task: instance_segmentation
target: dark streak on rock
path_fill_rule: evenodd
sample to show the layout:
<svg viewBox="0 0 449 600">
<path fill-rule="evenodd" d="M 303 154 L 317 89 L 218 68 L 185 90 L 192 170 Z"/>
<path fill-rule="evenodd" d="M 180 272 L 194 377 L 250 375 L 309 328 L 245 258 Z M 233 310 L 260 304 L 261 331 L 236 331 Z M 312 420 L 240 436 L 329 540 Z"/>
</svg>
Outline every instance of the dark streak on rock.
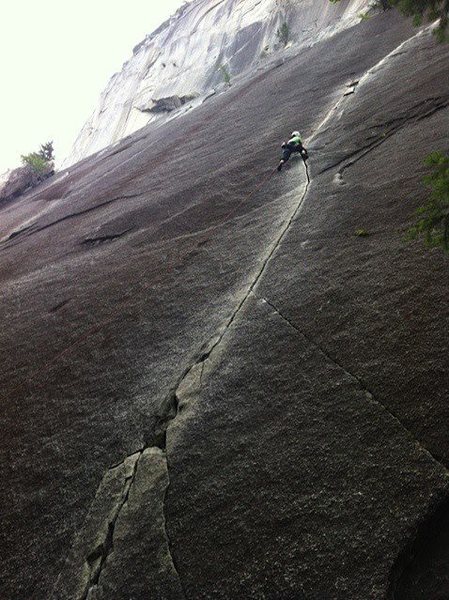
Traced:
<svg viewBox="0 0 449 600">
<path fill-rule="evenodd" d="M 6 241 L 12 240 L 13 239 L 31 229 L 32 229 L 33 225 L 28 226 L 24 227 L 23 228 L 13 232 L 13 233 L 10 234 Z"/>
<path fill-rule="evenodd" d="M 122 237 L 132 230 L 132 227 L 119 233 L 102 236 L 95 237 L 91 238 L 87 238 L 81 242 L 84 245 L 94 246 L 108 242 L 113 241 Z"/>
<path fill-rule="evenodd" d="M 61 309 L 62 308 L 70 302 L 70 299 L 68 299 L 61 302 L 49 309 L 49 313 L 54 313 Z"/>
</svg>

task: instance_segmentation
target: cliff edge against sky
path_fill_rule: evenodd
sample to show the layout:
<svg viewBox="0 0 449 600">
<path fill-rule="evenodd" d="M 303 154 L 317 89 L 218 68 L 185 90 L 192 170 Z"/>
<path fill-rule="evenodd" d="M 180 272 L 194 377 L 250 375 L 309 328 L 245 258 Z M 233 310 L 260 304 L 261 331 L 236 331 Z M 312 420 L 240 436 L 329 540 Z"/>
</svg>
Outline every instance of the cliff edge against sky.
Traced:
<svg viewBox="0 0 449 600">
<path fill-rule="evenodd" d="M 170 118 L 175 118 L 200 105 L 214 94 L 225 90 L 243 74 L 272 68 L 274 62 L 279 62 L 322 39 L 358 22 L 361 14 L 369 5 L 368 0 L 352 0 L 335 5 L 306 0 L 195 0 L 180 7 L 176 14 L 134 48 L 133 57 L 123 65 L 122 71 L 113 76 L 103 92 L 98 105 L 81 131 L 65 164 L 69 165 L 119 140 L 151 122 L 163 123 Z"/>
</svg>

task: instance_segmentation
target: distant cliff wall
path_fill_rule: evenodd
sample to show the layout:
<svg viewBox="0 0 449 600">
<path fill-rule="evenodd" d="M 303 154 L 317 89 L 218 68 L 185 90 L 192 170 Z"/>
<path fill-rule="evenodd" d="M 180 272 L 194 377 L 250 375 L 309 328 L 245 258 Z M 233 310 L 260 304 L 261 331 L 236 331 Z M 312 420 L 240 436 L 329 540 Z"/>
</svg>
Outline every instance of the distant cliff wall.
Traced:
<svg viewBox="0 0 449 600">
<path fill-rule="evenodd" d="M 65 164 L 69 165 L 115 142 L 155 120 L 164 121 L 199 105 L 209 96 L 227 88 L 229 82 L 248 70 L 269 66 L 271 62 L 291 53 L 296 53 L 299 46 L 309 46 L 359 21 L 359 14 L 369 6 L 369 0 L 344 0 L 336 6 L 325 0 L 194 0 L 179 9 L 176 14 L 134 48 L 133 56 L 124 64 L 122 70 L 111 78 L 100 98 L 98 105 L 82 129 Z"/>
</svg>

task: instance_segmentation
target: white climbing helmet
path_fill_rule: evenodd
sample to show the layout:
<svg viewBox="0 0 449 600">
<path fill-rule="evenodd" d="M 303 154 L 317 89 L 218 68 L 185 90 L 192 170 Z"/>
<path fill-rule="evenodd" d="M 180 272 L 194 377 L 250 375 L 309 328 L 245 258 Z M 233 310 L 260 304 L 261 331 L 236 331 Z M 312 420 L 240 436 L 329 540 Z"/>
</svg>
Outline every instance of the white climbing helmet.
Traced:
<svg viewBox="0 0 449 600">
<path fill-rule="evenodd" d="M 300 132 L 298 131 L 293 131 L 291 135 L 293 137 L 300 137 Z"/>
</svg>

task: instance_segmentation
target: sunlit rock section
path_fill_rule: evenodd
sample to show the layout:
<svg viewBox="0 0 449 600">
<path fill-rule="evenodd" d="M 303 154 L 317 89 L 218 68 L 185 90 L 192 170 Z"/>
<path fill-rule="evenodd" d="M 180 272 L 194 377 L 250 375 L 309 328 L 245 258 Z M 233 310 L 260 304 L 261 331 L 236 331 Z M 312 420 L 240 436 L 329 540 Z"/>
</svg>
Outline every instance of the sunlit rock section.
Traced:
<svg viewBox="0 0 449 600">
<path fill-rule="evenodd" d="M 174 16 L 134 48 L 133 56 L 124 64 L 121 72 L 114 75 L 103 92 L 97 107 L 82 129 L 65 164 L 69 165 L 113 143 L 154 120 L 164 121 L 199 105 L 209 96 L 226 89 L 239 74 L 255 69 L 269 67 L 273 61 L 298 51 L 300 46 L 309 46 L 359 21 L 359 14 L 369 6 L 369 0 L 344 0 L 336 6 L 325 0 L 203 0 L 194 0 L 182 6 Z"/>
</svg>

